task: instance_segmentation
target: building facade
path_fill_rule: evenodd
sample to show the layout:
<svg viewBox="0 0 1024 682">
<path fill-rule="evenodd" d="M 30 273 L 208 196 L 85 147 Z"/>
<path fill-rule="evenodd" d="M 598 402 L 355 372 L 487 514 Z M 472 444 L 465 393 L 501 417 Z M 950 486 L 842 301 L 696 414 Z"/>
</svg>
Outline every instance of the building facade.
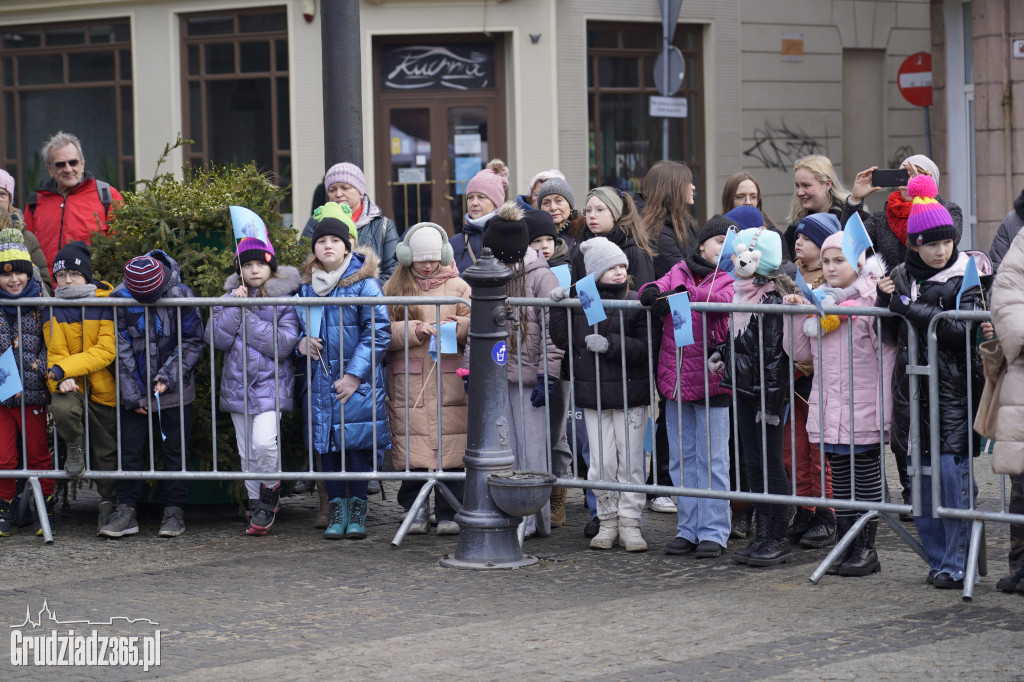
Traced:
<svg viewBox="0 0 1024 682">
<path fill-rule="evenodd" d="M 649 96 L 658 94 L 653 68 L 661 48 L 660 12 L 656 0 L 364 0 L 360 3 L 362 116 L 365 172 L 370 196 L 402 227 L 425 218 L 455 230 L 461 224 L 465 181 L 492 157 L 502 157 L 512 170 L 511 192 L 526 193 L 528 180 L 539 170 L 556 167 L 564 171 L 580 204 L 590 186 L 605 183 L 636 191 L 649 166 L 662 157 L 662 118 L 649 116 Z M 0 125 L 0 162 L 17 176 L 19 203 L 45 173 L 37 151 L 50 133 L 63 128 L 83 138 L 89 169 L 120 188 L 151 175 L 166 143 L 180 132 L 194 142 L 174 152 L 167 169 L 186 163 L 255 161 L 294 189 L 285 211 L 299 225 L 309 216 L 313 191 L 334 159 L 324 159 L 323 127 L 347 124 L 343 114 L 323 116 L 320 5 L 299 0 L 8 0 L 0 5 Z M 924 0 L 684 0 L 672 41 L 683 57 L 685 76 L 676 97 L 685 98 L 686 117 L 669 119 L 669 158 L 685 161 L 694 170 L 700 220 L 720 211 L 723 180 L 740 169 L 753 173 L 761 183 L 767 213 L 778 223 L 785 223 L 792 197 L 792 164 L 811 152 L 829 155 L 845 182 L 867 166 L 892 167 L 908 154 L 926 152 L 925 113 L 899 96 L 896 71 L 907 56 L 932 49 L 936 1 Z M 934 106 L 933 124 L 944 122 Z"/>
</svg>

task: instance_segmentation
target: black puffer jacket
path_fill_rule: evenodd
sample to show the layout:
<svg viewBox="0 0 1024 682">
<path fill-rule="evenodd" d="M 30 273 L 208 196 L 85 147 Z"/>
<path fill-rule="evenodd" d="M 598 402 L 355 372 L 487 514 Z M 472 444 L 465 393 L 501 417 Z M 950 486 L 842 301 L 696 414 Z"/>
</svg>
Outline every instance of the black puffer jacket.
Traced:
<svg viewBox="0 0 1024 682">
<path fill-rule="evenodd" d="M 897 356 L 892 378 L 892 407 L 891 436 L 894 450 L 907 452 L 909 445 L 909 378 L 906 371 L 909 360 L 907 323 L 912 324 L 918 336 L 918 364 L 927 365 L 927 331 L 930 320 L 941 311 L 955 309 L 968 254 L 962 253 L 954 265 L 916 286 L 903 263 L 892 270 L 891 275 L 896 288 L 893 296 L 905 296 L 913 299 L 913 290 L 917 288 L 917 297 L 909 305 L 905 318 L 893 317 L 883 319 L 883 339 L 897 346 Z M 973 342 L 969 360 L 965 358 L 965 341 L 973 326 L 964 320 L 944 319 L 937 325 L 939 382 L 940 454 L 968 454 L 969 437 L 974 440 L 973 451 L 976 457 L 980 452 L 980 438 L 971 428 L 984 384 L 983 365 Z M 922 456 L 930 456 L 930 422 L 928 402 L 929 389 L 927 376 L 919 377 L 920 414 L 920 438 Z M 983 252 L 968 252 L 976 257 L 982 287 L 987 290 L 991 283 L 991 265 Z M 960 310 L 981 310 L 981 292 L 975 287 L 962 294 Z M 879 291 L 877 305 L 888 308 L 891 296 Z M 969 414 L 966 403 L 968 379 L 972 382 L 972 404 Z"/>
<path fill-rule="evenodd" d="M 652 358 L 658 357 L 648 352 L 648 327 L 646 310 L 640 307 L 621 310 L 622 320 L 620 327 L 620 309 L 606 309 L 608 319 L 598 324 L 596 332 L 588 323 L 582 307 L 571 309 L 572 342 L 571 346 L 574 377 L 575 403 L 577 407 L 597 409 L 597 386 L 601 389 L 601 409 L 623 409 L 623 348 L 625 352 L 626 397 L 629 408 L 650 405 L 650 377 L 653 373 Z M 570 349 L 568 316 L 564 310 L 552 311 L 550 318 L 550 336 L 555 345 L 568 353 Z M 638 296 L 633 292 L 598 284 L 598 290 L 603 299 L 617 299 L 636 300 Z M 587 349 L 585 337 L 595 332 L 607 338 L 610 345 L 605 353 L 597 354 Z M 569 363 L 563 360 L 563 369 L 567 371 Z"/>
<path fill-rule="evenodd" d="M 735 389 L 738 399 L 754 403 L 760 411 L 762 384 L 765 392 L 765 410 L 771 415 L 782 417 L 789 398 L 789 358 L 784 348 L 783 337 L 784 315 L 780 313 L 754 313 L 749 315 L 749 322 L 744 313 L 735 313 L 729 324 L 733 326 L 734 346 L 728 341 L 716 348 L 725 364 L 725 372 L 721 381 L 722 386 L 733 386 L 732 363 L 735 359 Z M 781 304 L 783 296 L 798 292 L 789 276 L 780 273 L 775 279 L 756 277 L 752 280 L 737 280 L 734 303 Z M 759 351 L 759 327 L 763 345 L 764 378 L 762 379 Z M 763 288 L 773 282 L 775 287 Z M 759 298 L 756 292 L 762 292 Z"/>
</svg>

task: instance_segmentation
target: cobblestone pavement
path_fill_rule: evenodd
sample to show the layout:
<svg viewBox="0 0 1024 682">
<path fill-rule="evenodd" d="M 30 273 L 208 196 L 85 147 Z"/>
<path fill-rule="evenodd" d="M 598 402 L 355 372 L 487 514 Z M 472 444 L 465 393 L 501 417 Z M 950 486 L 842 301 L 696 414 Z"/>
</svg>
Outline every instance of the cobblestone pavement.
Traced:
<svg viewBox="0 0 1024 682">
<path fill-rule="evenodd" d="M 867 578 L 826 577 L 815 587 L 807 578 L 826 551 L 795 549 L 796 560 L 777 568 L 751 569 L 734 564 L 728 554 L 743 544 L 733 540 L 726 555 L 713 561 L 663 555 L 663 546 L 673 535 L 676 516 L 646 512 L 643 530 L 652 550 L 646 553 L 589 550 L 581 529 L 586 520 L 580 490 L 570 491 L 567 525 L 548 538 L 528 540 L 527 551 L 541 558 L 539 565 L 514 571 L 478 572 L 440 568 L 437 558 L 455 549 L 455 537 L 409 536 L 397 550 L 390 544 L 401 514 L 393 483 L 385 485 L 389 498 L 371 497 L 367 540 L 327 542 L 311 526 L 316 500 L 310 495 L 288 497 L 270 537 L 246 537 L 236 509 L 224 505 L 187 508 L 188 531 L 178 539 L 158 539 L 159 509 L 144 509 L 139 535 L 115 541 L 94 537 L 96 496 L 84 490 L 58 518 L 52 546 L 27 533 L 0 540 L 0 624 L 16 625 L 46 602 L 59 619 L 149 618 L 161 629 L 161 665 L 147 673 L 130 668 L 16 668 L 11 665 L 9 633 L 0 644 L 0 679 L 77 679 L 288 680 L 330 676 L 341 679 L 764 679 L 1024 679 L 1024 595 L 999 593 L 993 586 L 1006 569 L 1007 525 L 988 524 L 989 575 L 977 586 L 973 603 L 962 602 L 959 591 L 940 591 L 925 584 L 926 565 L 883 524 L 878 536 L 883 572 Z M 125 634 L 127 626 L 97 626 L 102 634 Z"/>
</svg>

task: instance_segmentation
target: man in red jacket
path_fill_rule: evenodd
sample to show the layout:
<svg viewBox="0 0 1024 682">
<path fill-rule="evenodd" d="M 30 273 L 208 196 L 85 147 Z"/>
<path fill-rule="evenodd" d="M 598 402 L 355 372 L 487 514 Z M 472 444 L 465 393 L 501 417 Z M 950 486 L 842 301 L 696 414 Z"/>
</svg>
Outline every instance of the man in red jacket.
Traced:
<svg viewBox="0 0 1024 682">
<path fill-rule="evenodd" d="M 37 236 L 48 265 L 52 266 L 57 251 L 70 242 L 78 240 L 89 242 L 92 232 L 100 230 L 105 234 L 108 230 L 108 218 L 111 204 L 122 200 L 120 193 L 108 184 L 95 179 L 91 173 L 85 171 L 85 159 L 79 139 L 71 134 L 59 131 L 48 140 L 41 150 L 50 178 L 26 201 L 25 228 Z"/>
</svg>

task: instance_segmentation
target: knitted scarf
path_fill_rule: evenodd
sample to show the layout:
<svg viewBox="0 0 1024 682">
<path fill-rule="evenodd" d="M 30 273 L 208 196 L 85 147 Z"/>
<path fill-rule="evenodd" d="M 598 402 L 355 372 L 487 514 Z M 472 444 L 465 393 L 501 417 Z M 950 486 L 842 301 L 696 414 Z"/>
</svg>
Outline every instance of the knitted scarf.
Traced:
<svg viewBox="0 0 1024 682">
<path fill-rule="evenodd" d="M 330 272 L 324 271 L 319 265 L 315 265 L 312 271 L 311 284 L 317 296 L 321 297 L 328 296 L 334 291 L 350 263 L 353 253 L 349 252 L 339 267 Z"/>
<path fill-rule="evenodd" d="M 700 282 L 715 270 L 715 266 L 703 257 L 696 250 L 686 258 L 686 264 L 691 273 L 696 281 Z"/>
<path fill-rule="evenodd" d="M 913 202 L 904 201 L 900 192 L 896 191 L 890 194 L 885 207 L 887 222 L 888 227 L 899 240 L 905 248 L 907 244 L 907 223 Z"/>
<path fill-rule="evenodd" d="M 956 262 L 959 256 L 959 251 L 954 247 L 949 259 L 941 268 L 933 268 L 924 263 L 918 252 L 908 249 L 906 256 L 906 271 L 912 278 L 918 281 L 925 281 L 936 275 L 949 267 Z"/>
<path fill-rule="evenodd" d="M 410 269 L 417 284 L 423 292 L 430 292 L 439 286 L 446 280 L 459 275 L 458 270 L 454 263 L 451 263 L 447 266 L 438 266 L 438 269 L 428 276 L 421 276 L 414 268 Z"/>
</svg>

